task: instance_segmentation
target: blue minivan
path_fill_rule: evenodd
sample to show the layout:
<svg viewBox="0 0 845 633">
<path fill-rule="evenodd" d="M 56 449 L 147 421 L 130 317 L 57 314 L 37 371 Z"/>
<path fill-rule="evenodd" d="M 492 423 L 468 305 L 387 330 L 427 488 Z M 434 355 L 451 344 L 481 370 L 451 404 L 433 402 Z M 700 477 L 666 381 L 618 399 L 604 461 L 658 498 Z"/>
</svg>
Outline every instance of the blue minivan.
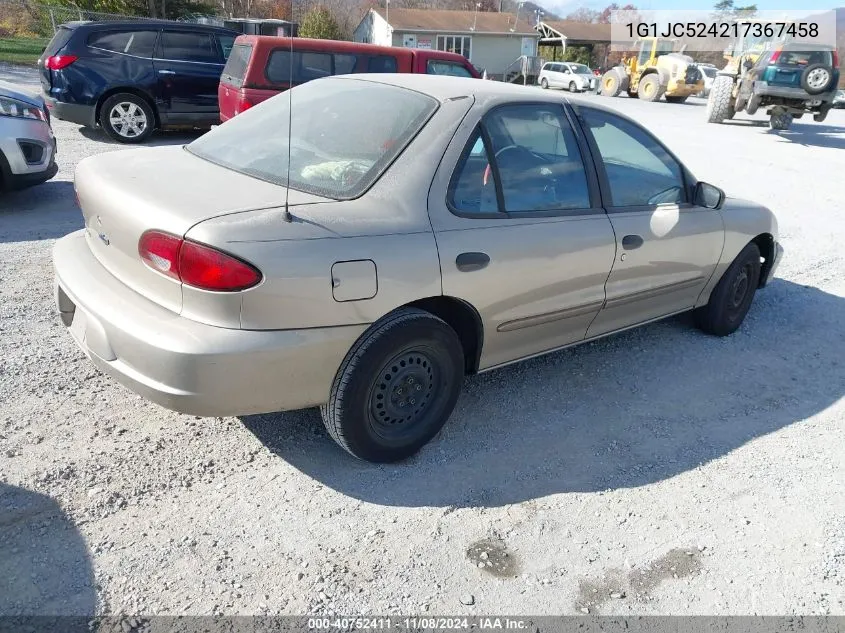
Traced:
<svg viewBox="0 0 845 633">
<path fill-rule="evenodd" d="M 60 26 L 38 61 L 41 83 L 48 108 L 55 118 L 90 127 L 100 126 L 111 138 L 124 143 L 142 143 L 158 128 L 208 127 L 219 122 L 218 85 L 226 60 L 238 33 L 226 28 L 161 20 L 135 20 L 123 22 L 71 22 Z"/>
</svg>

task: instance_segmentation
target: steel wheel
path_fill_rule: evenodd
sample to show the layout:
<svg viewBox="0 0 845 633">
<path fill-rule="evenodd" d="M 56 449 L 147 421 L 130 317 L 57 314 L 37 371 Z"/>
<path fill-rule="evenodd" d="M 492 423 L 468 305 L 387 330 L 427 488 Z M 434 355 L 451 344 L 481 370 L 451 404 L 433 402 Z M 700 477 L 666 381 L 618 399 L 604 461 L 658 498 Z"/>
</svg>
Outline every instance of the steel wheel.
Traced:
<svg viewBox="0 0 845 633">
<path fill-rule="evenodd" d="M 125 101 L 117 104 L 112 107 L 109 113 L 109 121 L 113 129 L 121 136 L 128 139 L 133 139 L 142 136 L 149 124 L 146 114 L 137 104 Z"/>
<path fill-rule="evenodd" d="M 370 425 L 377 434 L 386 440 L 400 440 L 416 432 L 415 426 L 424 420 L 438 386 L 440 372 L 436 358 L 429 355 L 424 348 L 404 352 L 385 364 L 380 373 L 380 379 L 373 387 L 370 393 L 369 402 Z"/>
</svg>

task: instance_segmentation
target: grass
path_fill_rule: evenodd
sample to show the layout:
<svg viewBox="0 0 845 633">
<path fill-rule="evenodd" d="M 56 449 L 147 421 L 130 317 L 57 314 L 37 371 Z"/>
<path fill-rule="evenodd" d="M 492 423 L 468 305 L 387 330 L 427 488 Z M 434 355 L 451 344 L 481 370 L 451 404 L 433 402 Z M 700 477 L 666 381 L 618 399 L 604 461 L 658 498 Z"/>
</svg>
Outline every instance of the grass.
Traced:
<svg viewBox="0 0 845 633">
<path fill-rule="evenodd" d="M 0 38 L 0 62 L 5 62 L 19 64 L 27 64 L 34 65 L 49 41 L 49 38 Z"/>
</svg>

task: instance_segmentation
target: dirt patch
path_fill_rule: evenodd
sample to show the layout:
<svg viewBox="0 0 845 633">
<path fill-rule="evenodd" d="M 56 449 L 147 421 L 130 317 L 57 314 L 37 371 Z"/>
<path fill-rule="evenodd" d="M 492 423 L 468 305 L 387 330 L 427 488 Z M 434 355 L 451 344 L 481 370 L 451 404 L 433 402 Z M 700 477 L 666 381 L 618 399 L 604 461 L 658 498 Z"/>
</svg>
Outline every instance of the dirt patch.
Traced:
<svg viewBox="0 0 845 633">
<path fill-rule="evenodd" d="M 514 554 L 508 551 L 504 543 L 496 539 L 484 539 L 474 543 L 466 550 L 466 556 L 471 563 L 481 570 L 494 576 L 502 578 L 515 577 L 519 572 L 518 561 Z"/>
<path fill-rule="evenodd" d="M 579 582 L 579 590 L 575 605 L 576 609 L 583 613 L 593 613 L 603 604 L 611 600 L 632 600 L 641 601 L 647 598 L 650 592 L 664 581 L 682 578 L 692 575 L 701 569 L 700 551 L 696 548 L 680 548 L 671 550 L 659 558 L 645 565 L 626 571 L 619 569 L 609 569 L 601 579 L 586 579 Z"/>
</svg>

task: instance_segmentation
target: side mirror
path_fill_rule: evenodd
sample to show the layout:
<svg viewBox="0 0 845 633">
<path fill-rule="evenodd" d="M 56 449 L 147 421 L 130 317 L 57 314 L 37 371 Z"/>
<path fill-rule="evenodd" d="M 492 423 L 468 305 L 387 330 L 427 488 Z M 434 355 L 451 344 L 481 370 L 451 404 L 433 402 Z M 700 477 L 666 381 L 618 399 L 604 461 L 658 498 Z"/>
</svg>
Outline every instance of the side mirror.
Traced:
<svg viewBox="0 0 845 633">
<path fill-rule="evenodd" d="M 693 200 L 695 205 L 698 206 L 713 209 L 720 209 L 724 203 L 725 197 L 725 192 L 719 188 L 703 181 L 698 181 L 695 187 Z"/>
</svg>

